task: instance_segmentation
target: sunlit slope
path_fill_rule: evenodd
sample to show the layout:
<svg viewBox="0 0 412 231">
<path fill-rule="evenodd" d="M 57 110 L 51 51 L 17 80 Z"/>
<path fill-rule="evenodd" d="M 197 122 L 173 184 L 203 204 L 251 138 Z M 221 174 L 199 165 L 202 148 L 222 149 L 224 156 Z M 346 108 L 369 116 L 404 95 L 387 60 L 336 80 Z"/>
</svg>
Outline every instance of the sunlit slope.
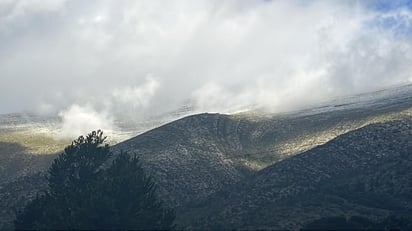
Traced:
<svg viewBox="0 0 412 231">
<path fill-rule="evenodd" d="M 375 123 L 392 121 L 403 117 L 412 115 L 412 110 L 410 105 L 392 105 L 387 108 L 373 108 L 351 109 L 336 111 L 324 112 L 312 115 L 295 115 L 275 116 L 271 118 L 259 118 L 252 122 L 253 130 L 248 135 L 248 140 L 243 143 L 240 151 L 241 156 L 234 152 L 231 153 L 235 160 L 257 170 L 261 169 L 277 161 L 307 150 L 319 145 L 323 144 L 340 135 L 364 126 Z M 236 118 L 242 121 L 242 118 Z M 411 104 L 410 100 L 407 104 Z"/>
<path fill-rule="evenodd" d="M 231 117 L 235 120 L 252 124 L 252 130 L 247 132 L 249 139 L 243 143 L 243 157 L 235 158 L 257 170 L 267 166 L 272 163 L 298 153 L 305 151 L 322 144 L 340 135 L 350 131 L 370 124 L 391 121 L 408 116 L 412 116 L 412 85 L 402 86 L 370 93 L 341 98 L 325 103 L 320 106 L 283 114 L 265 114 L 257 112 L 250 112 L 240 115 Z"/>
<path fill-rule="evenodd" d="M 56 153 L 61 152 L 70 141 L 66 139 L 56 139 L 54 128 L 57 121 L 53 118 L 49 117 L 42 117 L 23 114 L 8 114 L 4 115 L 0 115 L 0 183 L 11 181 L 19 177 L 29 175 L 39 171 L 45 171 L 49 166 Z"/>
<path fill-rule="evenodd" d="M 49 135 L 24 132 L 14 131 L 0 131 L 0 142 L 5 143 L 13 143 L 24 147 L 24 152 L 28 154 L 32 154 L 36 155 L 43 154 L 53 154 L 62 151 L 64 147 L 71 143 L 69 139 L 56 139 Z"/>
<path fill-rule="evenodd" d="M 55 135 L 58 133 L 58 118 L 54 117 L 39 116 L 27 114 L 5 114 L 0 116 L 0 142 L 9 143 L 15 143 L 25 148 L 26 152 L 32 154 L 49 154 L 61 151 L 70 139 L 63 139 Z"/>
</svg>

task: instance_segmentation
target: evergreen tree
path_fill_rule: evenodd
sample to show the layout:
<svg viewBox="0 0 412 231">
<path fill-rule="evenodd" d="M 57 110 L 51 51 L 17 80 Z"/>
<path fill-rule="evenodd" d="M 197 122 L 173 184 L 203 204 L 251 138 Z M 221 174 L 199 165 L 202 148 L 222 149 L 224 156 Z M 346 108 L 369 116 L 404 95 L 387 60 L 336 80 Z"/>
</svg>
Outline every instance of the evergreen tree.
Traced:
<svg viewBox="0 0 412 231">
<path fill-rule="evenodd" d="M 163 204 L 156 196 L 154 183 L 150 177 L 146 176 L 137 157 L 132 157 L 127 153 L 121 152 L 110 165 L 105 166 L 112 155 L 108 145 L 104 144 L 106 137 L 103 136 L 103 131 L 93 132 L 85 137 L 81 136 L 65 149 L 63 153 L 55 160 L 49 170 L 48 182 L 49 190 L 30 202 L 22 212 L 18 214 L 15 223 L 15 229 L 152 229 L 173 229 L 174 211 L 164 208 Z"/>
</svg>

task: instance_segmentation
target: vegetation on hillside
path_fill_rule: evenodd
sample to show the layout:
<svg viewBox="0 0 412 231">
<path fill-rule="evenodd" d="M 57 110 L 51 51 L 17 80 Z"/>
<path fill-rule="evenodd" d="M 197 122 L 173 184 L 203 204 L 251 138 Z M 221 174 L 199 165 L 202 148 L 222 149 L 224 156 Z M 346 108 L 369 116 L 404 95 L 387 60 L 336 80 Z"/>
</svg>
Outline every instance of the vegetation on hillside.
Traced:
<svg viewBox="0 0 412 231">
<path fill-rule="evenodd" d="M 128 153 L 122 152 L 110 163 L 108 163 L 113 155 L 105 141 L 104 133 L 100 130 L 91 133 L 85 137 L 81 136 L 65 149 L 63 153 L 56 158 L 49 170 L 48 183 L 49 189 L 28 204 L 17 216 L 15 223 L 16 229 L 132 229 L 174 229 L 173 223 L 175 216 L 173 210 L 165 208 L 162 201 L 157 197 L 154 184 L 151 178 L 145 174 L 137 157 L 131 157 Z"/>
</svg>

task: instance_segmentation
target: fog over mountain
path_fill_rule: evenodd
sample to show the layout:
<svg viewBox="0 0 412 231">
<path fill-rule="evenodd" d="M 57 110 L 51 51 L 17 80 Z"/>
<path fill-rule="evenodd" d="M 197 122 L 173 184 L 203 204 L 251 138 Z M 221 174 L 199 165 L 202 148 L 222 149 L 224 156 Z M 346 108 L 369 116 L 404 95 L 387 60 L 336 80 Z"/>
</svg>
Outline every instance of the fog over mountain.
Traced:
<svg viewBox="0 0 412 231">
<path fill-rule="evenodd" d="M 192 1 L 140 1 L 124 0 L 120 1 L 42 0 L 1 0 L 0 5 L 0 113 L 25 112 L 59 115 L 63 122 L 62 128 L 81 127 L 77 122 L 88 118 L 96 128 L 110 129 L 114 120 L 124 118 L 140 119 L 174 110 L 184 105 L 191 104 L 196 112 L 219 112 L 228 113 L 253 108 L 263 108 L 271 112 L 292 110 L 330 98 L 370 91 L 412 81 L 412 11 L 408 1 L 319 1 L 231 1 L 206 0 Z"/>
</svg>

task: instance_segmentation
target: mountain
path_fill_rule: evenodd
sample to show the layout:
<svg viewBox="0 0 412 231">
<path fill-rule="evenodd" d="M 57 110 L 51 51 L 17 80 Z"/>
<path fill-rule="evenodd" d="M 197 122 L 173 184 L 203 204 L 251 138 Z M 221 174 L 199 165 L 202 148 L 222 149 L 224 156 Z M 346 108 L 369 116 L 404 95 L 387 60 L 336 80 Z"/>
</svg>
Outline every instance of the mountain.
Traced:
<svg viewBox="0 0 412 231">
<path fill-rule="evenodd" d="M 410 115 L 402 119 L 383 123 L 372 124 L 340 136 L 325 144 L 272 165 L 258 172 L 248 179 L 240 182 L 229 189 L 225 189 L 185 211 L 186 219 L 190 221 L 191 225 L 185 227 L 236 229 L 298 229 L 309 223 L 325 217 L 350 217 L 355 216 L 374 224 L 384 221 L 389 217 L 407 217 L 408 227 L 412 227 L 412 174 L 410 170 L 412 166 L 412 120 Z M 197 219 L 193 219 L 193 214 L 198 215 Z"/>
<path fill-rule="evenodd" d="M 28 114 L 30 113 L 13 113 L 11 114 L 0 114 L 0 184 L 10 182 L 22 177 L 31 175 L 39 171 L 45 171 L 57 154 L 63 151 L 64 147 L 71 143 L 71 141 L 78 137 L 70 137 L 65 134 L 63 128 L 64 122 L 59 116 Z M 105 131 L 111 145 L 115 144 L 137 135 L 191 113 L 193 109 L 189 106 L 185 106 L 173 111 L 141 120 L 133 119 L 118 119 L 113 122 L 113 130 Z M 81 136 L 86 134 L 77 134 Z"/>
<path fill-rule="evenodd" d="M 341 219 L 343 215 L 356 215 L 366 211 L 373 215 L 360 217 L 374 224 L 395 213 L 393 209 L 369 206 L 337 194 L 345 190 L 347 184 L 355 185 L 348 193 L 353 197 L 362 198 L 356 190 L 356 182 L 360 185 L 373 182 L 374 176 L 370 171 L 379 172 L 376 166 L 370 164 L 381 161 L 376 156 L 354 152 L 360 150 L 373 152 L 389 150 L 395 145 L 400 145 L 389 154 L 394 159 L 384 159 L 393 165 L 385 167 L 390 171 L 400 163 L 394 161 L 399 150 L 409 147 L 406 139 L 410 139 L 407 127 L 400 127 L 401 134 L 408 138 L 402 138 L 392 134 L 397 123 L 409 125 L 412 112 L 412 84 L 370 93 L 342 98 L 294 112 L 269 114 L 262 111 L 251 111 L 234 115 L 212 114 L 206 113 L 185 117 L 153 129 L 113 146 L 115 154 L 123 150 L 139 156 L 146 171 L 154 177 L 161 195 L 168 205 L 177 208 L 178 223 L 185 227 L 198 227 L 279 228 L 286 227 L 291 229 L 301 227 L 328 217 Z M 9 162 L 1 162 L 0 200 L 9 202 L 0 204 L 0 211 L 8 211 L 0 214 L 0 228 L 9 227 L 13 212 L 17 210 L 39 190 L 45 189 L 44 176 L 37 173 L 44 171 L 54 156 L 45 156 L 41 153 L 54 153 L 34 150 L 57 150 L 62 147 L 44 137 L 33 142 L 28 131 L 12 127 L 20 122 L 4 122 L 0 128 L 0 158 Z M 395 195 L 388 194 L 398 205 L 408 200 Z M 376 139 L 363 133 L 368 130 L 379 135 Z M 359 171 L 360 178 L 351 178 L 350 174 Z M 363 199 L 382 194 L 369 194 L 369 188 Z M 122 122 L 128 133 L 135 128 L 127 129 L 130 123 Z M 386 185 L 390 185 L 393 178 L 388 178 Z M 406 177 L 399 185 L 406 185 Z M 381 127 L 389 126 L 387 131 Z M 400 164 L 399 169 L 406 167 Z"/>
<path fill-rule="evenodd" d="M 256 172 L 272 164 L 313 148 L 329 141 L 341 135 L 369 124 L 388 121 L 410 116 L 412 105 L 412 85 L 389 92 L 379 92 L 375 98 L 364 95 L 358 97 L 357 101 L 345 99 L 345 105 L 326 106 L 291 113 L 268 115 L 244 114 L 231 115 L 213 114 L 202 114 L 189 116 L 157 128 L 114 146 L 115 151 L 122 150 L 138 154 L 144 163 L 147 169 L 156 179 L 162 196 L 174 207 L 185 207 L 237 182 L 248 178 Z"/>
</svg>

